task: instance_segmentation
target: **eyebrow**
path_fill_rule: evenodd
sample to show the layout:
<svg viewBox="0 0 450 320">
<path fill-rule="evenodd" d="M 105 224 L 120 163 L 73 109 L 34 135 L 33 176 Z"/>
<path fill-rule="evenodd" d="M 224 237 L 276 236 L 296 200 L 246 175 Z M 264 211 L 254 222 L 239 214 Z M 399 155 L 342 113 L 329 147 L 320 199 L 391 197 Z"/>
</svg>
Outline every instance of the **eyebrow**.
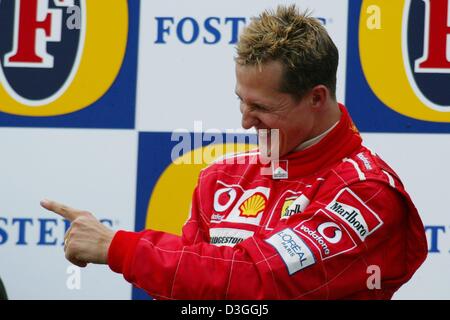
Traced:
<svg viewBox="0 0 450 320">
<path fill-rule="evenodd" d="M 252 105 L 257 107 L 260 108 L 267 110 L 270 110 L 271 109 L 268 105 L 259 103 L 260 102 L 254 102 L 250 104 L 252 104 Z M 237 91 L 235 91 L 236 96 L 241 100 L 243 100 L 241 96 L 239 95 Z"/>
</svg>

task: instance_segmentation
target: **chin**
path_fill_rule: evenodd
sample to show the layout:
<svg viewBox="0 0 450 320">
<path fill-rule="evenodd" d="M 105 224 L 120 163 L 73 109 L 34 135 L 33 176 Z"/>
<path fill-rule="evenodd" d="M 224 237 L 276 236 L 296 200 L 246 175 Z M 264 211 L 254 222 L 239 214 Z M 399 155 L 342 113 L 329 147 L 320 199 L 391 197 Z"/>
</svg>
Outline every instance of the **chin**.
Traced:
<svg viewBox="0 0 450 320">
<path fill-rule="evenodd" d="M 287 155 L 288 154 L 292 151 L 291 149 L 287 149 L 287 148 L 280 147 L 278 151 L 278 158 L 280 158 Z M 276 150 L 272 150 L 273 153 L 271 154 L 275 154 Z"/>
<path fill-rule="evenodd" d="M 281 158 L 287 155 L 291 152 L 293 151 L 291 150 L 283 150 L 285 151 L 280 151 L 279 157 Z"/>
</svg>

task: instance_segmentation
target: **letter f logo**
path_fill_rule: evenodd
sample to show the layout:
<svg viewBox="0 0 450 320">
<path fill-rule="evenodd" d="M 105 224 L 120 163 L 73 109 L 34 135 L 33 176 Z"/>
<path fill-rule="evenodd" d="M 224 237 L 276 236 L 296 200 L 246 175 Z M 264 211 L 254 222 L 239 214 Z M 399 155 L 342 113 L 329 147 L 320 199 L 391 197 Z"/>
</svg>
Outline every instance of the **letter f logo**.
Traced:
<svg viewBox="0 0 450 320">
<path fill-rule="evenodd" d="M 13 51 L 5 55 L 4 66 L 9 67 L 53 68 L 54 63 L 53 58 L 47 51 L 47 42 L 61 42 L 62 13 L 60 9 L 49 9 L 48 0 L 16 0 L 15 5 L 15 17 L 14 38 Z M 74 6 L 73 0 L 53 0 L 56 6 Z"/>
<path fill-rule="evenodd" d="M 450 29 L 449 22 L 450 18 L 449 9 L 449 0 L 423 0 L 425 3 L 425 21 L 424 44 L 424 54 L 420 59 L 416 60 L 415 71 L 419 73 L 450 73 Z"/>
</svg>

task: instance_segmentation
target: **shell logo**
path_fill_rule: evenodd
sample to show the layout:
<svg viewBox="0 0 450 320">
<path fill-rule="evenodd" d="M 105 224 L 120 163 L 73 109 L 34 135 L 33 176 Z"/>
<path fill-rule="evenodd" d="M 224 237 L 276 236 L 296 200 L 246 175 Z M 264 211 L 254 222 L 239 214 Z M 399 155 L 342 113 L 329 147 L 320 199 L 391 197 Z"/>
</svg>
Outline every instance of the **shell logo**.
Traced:
<svg viewBox="0 0 450 320">
<path fill-rule="evenodd" d="M 239 208 L 240 212 L 240 216 L 247 217 L 255 217 L 259 215 L 259 214 L 263 212 L 266 206 L 267 199 L 264 195 L 260 193 L 256 193 L 249 198 L 243 202 Z"/>
</svg>

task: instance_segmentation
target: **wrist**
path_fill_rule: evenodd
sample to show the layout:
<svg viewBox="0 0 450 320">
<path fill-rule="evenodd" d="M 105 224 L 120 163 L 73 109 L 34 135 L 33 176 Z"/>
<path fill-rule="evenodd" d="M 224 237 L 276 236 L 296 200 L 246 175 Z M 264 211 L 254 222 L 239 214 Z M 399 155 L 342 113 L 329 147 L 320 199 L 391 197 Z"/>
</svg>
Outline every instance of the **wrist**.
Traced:
<svg viewBox="0 0 450 320">
<path fill-rule="evenodd" d="M 108 264 L 108 254 L 111 243 L 116 233 L 116 231 L 113 231 L 108 229 L 105 233 L 101 244 L 101 251 L 100 262 L 98 263 L 104 264 Z"/>
</svg>

